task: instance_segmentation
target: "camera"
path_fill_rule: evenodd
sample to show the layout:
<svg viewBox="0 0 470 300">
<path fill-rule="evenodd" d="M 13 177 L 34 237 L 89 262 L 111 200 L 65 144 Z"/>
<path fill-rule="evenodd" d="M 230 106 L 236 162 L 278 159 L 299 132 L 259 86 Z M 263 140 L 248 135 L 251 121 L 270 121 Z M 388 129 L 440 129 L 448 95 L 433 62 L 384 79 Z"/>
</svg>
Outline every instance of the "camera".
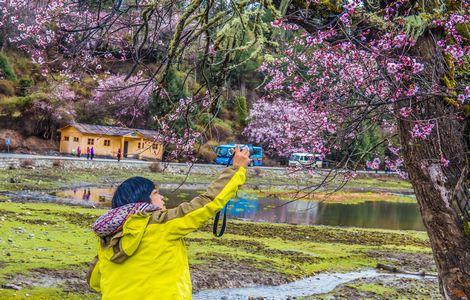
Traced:
<svg viewBox="0 0 470 300">
<path fill-rule="evenodd" d="M 254 153 L 253 145 L 251 144 L 237 144 L 237 146 L 239 146 L 241 151 L 242 150 L 247 149 L 249 151 L 249 155 L 252 156 Z M 234 149 L 236 148 L 232 148 L 231 150 L 230 148 L 230 152 L 233 157 L 234 154 Z"/>
</svg>

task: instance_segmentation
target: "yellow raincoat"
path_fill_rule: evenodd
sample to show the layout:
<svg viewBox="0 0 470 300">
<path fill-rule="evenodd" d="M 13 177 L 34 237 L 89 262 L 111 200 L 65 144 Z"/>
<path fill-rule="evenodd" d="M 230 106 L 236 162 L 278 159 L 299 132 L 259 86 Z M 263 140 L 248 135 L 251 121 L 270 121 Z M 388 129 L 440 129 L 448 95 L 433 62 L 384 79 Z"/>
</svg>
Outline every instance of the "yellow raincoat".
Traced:
<svg viewBox="0 0 470 300">
<path fill-rule="evenodd" d="M 131 215 L 125 222 L 122 230 L 110 237 L 101 239 L 97 257 L 92 264 L 88 276 L 88 281 L 91 287 L 102 294 L 102 299 L 136 300 L 153 299 L 165 300 L 192 299 L 192 287 L 186 249 L 183 239 L 184 236 L 197 229 L 214 216 L 236 193 L 238 189 L 245 181 L 246 170 L 242 167 L 227 167 L 220 175 L 208 188 L 206 192 L 190 201 L 172 209 L 155 211 L 151 213 L 140 213 Z"/>
</svg>

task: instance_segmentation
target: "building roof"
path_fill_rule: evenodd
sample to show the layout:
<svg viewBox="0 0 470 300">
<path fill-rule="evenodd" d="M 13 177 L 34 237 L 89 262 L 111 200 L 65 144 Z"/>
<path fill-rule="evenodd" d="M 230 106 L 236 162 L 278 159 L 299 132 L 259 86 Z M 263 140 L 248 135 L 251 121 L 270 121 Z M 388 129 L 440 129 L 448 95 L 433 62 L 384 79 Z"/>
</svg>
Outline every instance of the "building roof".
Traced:
<svg viewBox="0 0 470 300">
<path fill-rule="evenodd" d="M 158 132 L 153 130 L 140 129 L 130 128 L 111 126 L 98 125 L 78 123 L 72 123 L 58 130 L 59 131 L 70 126 L 73 127 L 82 133 L 86 133 L 100 135 L 123 136 L 131 134 L 136 133 L 140 134 L 146 138 L 150 139 L 154 139 L 158 134 Z"/>
</svg>

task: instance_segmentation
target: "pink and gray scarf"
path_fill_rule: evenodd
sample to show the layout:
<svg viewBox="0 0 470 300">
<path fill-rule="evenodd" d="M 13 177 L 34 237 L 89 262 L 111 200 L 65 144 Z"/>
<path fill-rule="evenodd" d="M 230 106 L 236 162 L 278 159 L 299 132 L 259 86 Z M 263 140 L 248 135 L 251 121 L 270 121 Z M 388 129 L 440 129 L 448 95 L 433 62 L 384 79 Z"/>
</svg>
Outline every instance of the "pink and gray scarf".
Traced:
<svg viewBox="0 0 470 300">
<path fill-rule="evenodd" d="M 142 213 L 155 211 L 159 209 L 159 208 L 152 204 L 143 202 L 138 202 L 136 203 L 132 203 L 115 208 L 110 210 L 106 213 L 97 219 L 97 220 L 92 227 L 95 233 L 99 236 L 103 238 L 114 234 L 120 231 L 126 221 L 131 215 L 136 214 L 142 212 Z"/>
</svg>

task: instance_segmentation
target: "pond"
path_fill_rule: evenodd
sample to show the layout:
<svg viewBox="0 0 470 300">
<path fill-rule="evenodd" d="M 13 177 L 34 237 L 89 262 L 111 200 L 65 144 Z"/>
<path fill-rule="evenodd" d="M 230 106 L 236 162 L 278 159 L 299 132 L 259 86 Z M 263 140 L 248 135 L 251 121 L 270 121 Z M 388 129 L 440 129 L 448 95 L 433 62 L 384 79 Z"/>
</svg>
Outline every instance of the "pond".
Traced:
<svg viewBox="0 0 470 300">
<path fill-rule="evenodd" d="M 279 223 L 313 225 L 325 225 L 351 227 L 378 228 L 400 230 L 425 230 L 416 203 L 401 203 L 380 201 L 366 202 L 354 204 L 328 203 L 302 200 L 290 201 L 282 200 L 275 198 L 260 198 L 255 195 L 244 193 L 239 193 L 237 198 L 230 201 L 227 207 L 229 218 L 233 218 L 252 221 Z M 110 206 L 114 188 L 83 188 L 58 192 L 56 196 L 78 200 L 91 201 L 103 206 Z M 170 190 L 161 190 L 162 194 L 170 199 L 167 203 L 168 208 L 175 207 L 184 201 L 188 201 L 198 195 L 201 191 L 179 189 L 174 193 Z"/>
</svg>

